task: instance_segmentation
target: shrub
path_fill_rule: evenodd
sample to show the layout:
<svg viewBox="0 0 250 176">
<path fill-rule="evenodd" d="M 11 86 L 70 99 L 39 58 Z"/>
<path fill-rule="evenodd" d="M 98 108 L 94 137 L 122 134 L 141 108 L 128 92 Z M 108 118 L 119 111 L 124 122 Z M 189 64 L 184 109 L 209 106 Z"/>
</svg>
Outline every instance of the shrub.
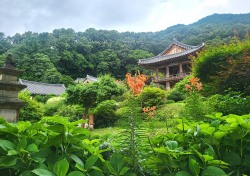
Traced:
<svg viewBox="0 0 250 176">
<path fill-rule="evenodd" d="M 184 100 L 187 96 L 187 92 L 188 93 L 186 89 L 185 90 L 185 86 L 188 82 L 188 81 L 191 77 L 192 76 L 188 76 L 184 78 L 184 79 L 177 83 L 175 85 L 170 91 L 167 96 L 167 99 L 170 100 L 174 100 L 175 102 Z"/>
<path fill-rule="evenodd" d="M 207 104 L 211 109 L 210 111 L 222 112 L 224 114 L 222 115 L 234 114 L 241 115 L 250 113 L 250 96 L 244 96 L 239 92 L 230 92 L 229 94 L 223 95 L 216 94 L 208 98 L 207 103 Z"/>
<path fill-rule="evenodd" d="M 73 121 L 80 120 L 82 118 L 83 114 L 84 108 L 79 105 L 64 105 L 60 107 L 59 108 L 55 114 L 56 115 L 67 117 L 68 117 L 69 121 Z"/>
<path fill-rule="evenodd" d="M 60 107 L 64 106 L 64 104 L 65 98 L 59 97 L 53 97 L 49 99 L 48 99 L 45 105 L 44 106 L 44 115 L 48 116 L 52 116 L 57 112 Z"/>
<path fill-rule="evenodd" d="M 40 120 L 43 115 L 43 109 L 42 104 L 33 99 L 32 100 L 31 94 L 27 91 L 21 91 L 18 96 L 22 101 L 27 103 L 27 105 L 20 110 L 19 116 L 19 120 L 25 121 L 28 120 L 32 121 L 36 121 Z"/>
<path fill-rule="evenodd" d="M 141 102 L 142 107 L 150 107 L 159 105 L 163 104 L 166 98 L 166 91 L 163 90 L 159 88 L 155 87 L 145 87 L 141 93 L 139 94 L 138 98 Z"/>
<path fill-rule="evenodd" d="M 35 95 L 34 98 L 35 100 L 42 103 L 46 103 L 48 99 L 49 99 L 56 96 L 57 95 L 51 94 L 47 95 Z"/>
<path fill-rule="evenodd" d="M 179 117 L 181 112 L 183 109 L 185 105 L 186 104 L 182 103 L 177 102 L 177 103 L 166 104 L 161 106 L 161 107 L 157 109 L 156 113 L 156 117 L 160 120 L 164 120 L 165 122 L 165 120 Z"/>
<path fill-rule="evenodd" d="M 117 119 L 116 112 L 115 114 L 116 106 L 116 102 L 113 100 L 107 100 L 98 104 L 94 111 L 94 117 L 95 127 L 97 128 L 101 127 L 105 127 L 112 126 Z"/>
</svg>

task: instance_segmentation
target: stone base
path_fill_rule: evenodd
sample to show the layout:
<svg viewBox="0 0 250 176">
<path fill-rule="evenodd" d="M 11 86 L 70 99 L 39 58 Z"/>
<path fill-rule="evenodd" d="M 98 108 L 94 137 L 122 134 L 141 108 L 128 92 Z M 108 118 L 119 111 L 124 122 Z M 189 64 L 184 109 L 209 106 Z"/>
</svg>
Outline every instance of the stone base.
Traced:
<svg viewBox="0 0 250 176">
<path fill-rule="evenodd" d="M 11 122 L 16 122 L 18 117 L 18 111 L 14 109 L 0 109 L 0 117 L 3 117 L 6 121 Z"/>
</svg>

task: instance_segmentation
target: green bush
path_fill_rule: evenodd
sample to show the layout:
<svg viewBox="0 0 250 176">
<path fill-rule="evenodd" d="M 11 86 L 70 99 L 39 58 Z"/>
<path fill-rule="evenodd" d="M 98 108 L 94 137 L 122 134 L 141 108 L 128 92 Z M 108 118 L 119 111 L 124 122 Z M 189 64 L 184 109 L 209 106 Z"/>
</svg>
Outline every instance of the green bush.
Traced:
<svg viewBox="0 0 250 176">
<path fill-rule="evenodd" d="M 217 93 L 222 94 L 225 90 L 230 89 L 234 91 L 239 91 L 246 95 L 250 95 L 250 78 L 249 74 L 250 60 L 250 39 L 248 36 L 245 40 L 241 41 L 237 39 L 232 40 L 229 44 L 225 44 L 217 46 L 211 46 L 205 50 L 202 51 L 194 61 L 193 66 L 193 72 L 195 76 L 200 78 L 203 83 L 209 86 L 208 92 L 203 92 L 210 95 Z"/>
<path fill-rule="evenodd" d="M 159 105 L 163 104 L 166 99 L 166 91 L 163 90 L 159 88 L 155 87 L 145 87 L 141 93 L 139 94 L 138 98 L 141 102 L 142 107 L 150 107 Z"/>
<path fill-rule="evenodd" d="M 44 106 L 44 115 L 48 116 L 52 116 L 55 115 L 59 108 L 60 108 L 65 105 L 65 98 L 61 97 L 53 97 L 49 99 L 48 99 L 45 105 Z"/>
<path fill-rule="evenodd" d="M 69 121 L 73 121 L 80 120 L 83 116 L 83 114 L 84 108 L 79 105 L 64 105 L 60 107 L 59 108 L 55 114 L 56 115 L 62 116 L 64 117 L 68 117 Z"/>
<path fill-rule="evenodd" d="M 117 108 L 116 101 L 112 100 L 107 100 L 98 104 L 94 111 L 94 118 L 95 128 L 96 128 L 104 127 L 113 126 L 116 120 L 117 120 L 117 116 L 115 112 L 116 108 Z"/>
<path fill-rule="evenodd" d="M 46 103 L 48 99 L 49 99 L 56 96 L 57 95 L 51 94 L 47 95 L 35 95 L 34 98 L 35 100 L 42 103 Z"/>
<path fill-rule="evenodd" d="M 185 86 L 188 82 L 191 77 L 192 76 L 188 76 L 184 78 L 184 79 L 177 83 L 175 85 L 168 93 L 167 98 L 169 100 L 174 100 L 175 102 L 184 100 L 187 96 L 187 89 L 186 91 Z"/>
<path fill-rule="evenodd" d="M 0 166 L 0 175 L 8 176 L 19 175 L 33 176 L 37 175 L 44 176 L 55 176 L 94 175 L 104 175 L 103 171 L 104 161 L 100 151 L 95 145 L 100 145 L 96 139 L 94 143 L 89 140 L 89 131 L 83 128 L 76 127 L 78 123 L 84 123 L 81 121 L 70 123 L 66 119 L 59 117 L 47 117 L 38 122 L 31 123 L 28 121 L 20 121 L 15 124 L 9 123 L 0 118 L 0 126 L 2 127 L 0 130 L 0 157 L 1 161 Z"/>
<path fill-rule="evenodd" d="M 31 94 L 27 91 L 21 91 L 18 96 L 22 101 L 27 103 L 27 105 L 20 110 L 19 116 L 19 120 L 24 121 L 28 120 L 31 121 L 36 121 L 40 120 L 43 115 L 43 108 L 42 104 L 33 99 L 32 100 Z"/>
<path fill-rule="evenodd" d="M 249 114 L 250 112 L 250 96 L 243 96 L 241 93 L 237 92 L 230 92 L 229 94 L 223 95 L 216 94 L 208 98 L 207 103 L 207 105 L 212 109 L 209 111 L 221 112 L 224 114 L 222 115 L 235 114 L 240 115 Z"/>
<path fill-rule="evenodd" d="M 180 117 L 181 112 L 183 109 L 185 105 L 186 104 L 182 103 L 176 102 L 178 103 L 165 104 L 160 107 L 156 110 L 156 115 L 155 115 L 159 120 L 163 120 L 164 121 L 168 119 L 171 119 Z"/>
</svg>

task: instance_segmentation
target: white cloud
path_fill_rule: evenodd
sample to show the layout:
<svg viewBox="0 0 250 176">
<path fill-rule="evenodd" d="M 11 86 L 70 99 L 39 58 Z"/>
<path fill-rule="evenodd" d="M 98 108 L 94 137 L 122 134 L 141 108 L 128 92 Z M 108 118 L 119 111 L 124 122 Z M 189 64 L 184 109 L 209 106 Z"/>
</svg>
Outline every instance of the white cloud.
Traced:
<svg viewBox="0 0 250 176">
<path fill-rule="evenodd" d="M 152 31 L 158 31 L 179 23 L 189 24 L 195 22 L 201 18 L 214 13 L 249 13 L 250 1 L 248 0 L 135 0 L 131 1 L 125 0 L 46 0 L 34 0 L 30 1 L 24 0 L 0 0 L 0 32 L 3 32 L 8 35 L 13 35 L 16 33 L 22 33 L 26 31 L 41 32 L 50 32 L 54 29 L 63 28 L 72 28 L 78 31 L 83 31 L 88 28 L 93 27 L 99 29 L 105 29 L 123 31 L 133 31 L 137 32 Z"/>
</svg>

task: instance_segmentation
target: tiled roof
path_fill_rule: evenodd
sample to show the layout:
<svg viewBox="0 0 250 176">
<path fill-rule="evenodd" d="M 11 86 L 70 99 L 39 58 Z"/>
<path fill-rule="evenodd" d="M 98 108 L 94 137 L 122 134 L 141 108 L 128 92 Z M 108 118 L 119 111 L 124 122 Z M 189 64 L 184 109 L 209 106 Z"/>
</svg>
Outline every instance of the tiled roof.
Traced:
<svg viewBox="0 0 250 176">
<path fill-rule="evenodd" d="M 82 83 L 88 80 L 92 82 L 94 82 L 98 81 L 98 78 L 88 75 L 87 74 L 86 78 L 78 78 L 74 81 L 77 83 Z"/>
<path fill-rule="evenodd" d="M 27 86 L 26 90 L 27 90 L 32 94 L 49 95 L 49 94 L 60 95 L 65 92 L 65 88 L 64 84 L 51 84 L 38 82 L 23 80 L 24 79 L 19 79 L 20 84 L 26 85 Z"/>
<path fill-rule="evenodd" d="M 172 44 L 169 46 L 162 52 L 158 55 L 157 56 L 146 59 L 140 59 L 138 63 L 140 65 L 147 65 L 157 63 L 163 62 L 169 60 L 169 61 L 175 58 L 178 58 L 187 55 L 191 54 L 201 49 L 204 45 L 204 43 L 198 46 L 193 46 L 185 44 L 180 42 L 175 39 L 174 39 Z M 172 54 L 167 55 L 163 55 L 163 53 L 164 53 L 172 47 L 174 45 L 176 45 L 181 47 L 187 50 L 180 52 Z"/>
</svg>

